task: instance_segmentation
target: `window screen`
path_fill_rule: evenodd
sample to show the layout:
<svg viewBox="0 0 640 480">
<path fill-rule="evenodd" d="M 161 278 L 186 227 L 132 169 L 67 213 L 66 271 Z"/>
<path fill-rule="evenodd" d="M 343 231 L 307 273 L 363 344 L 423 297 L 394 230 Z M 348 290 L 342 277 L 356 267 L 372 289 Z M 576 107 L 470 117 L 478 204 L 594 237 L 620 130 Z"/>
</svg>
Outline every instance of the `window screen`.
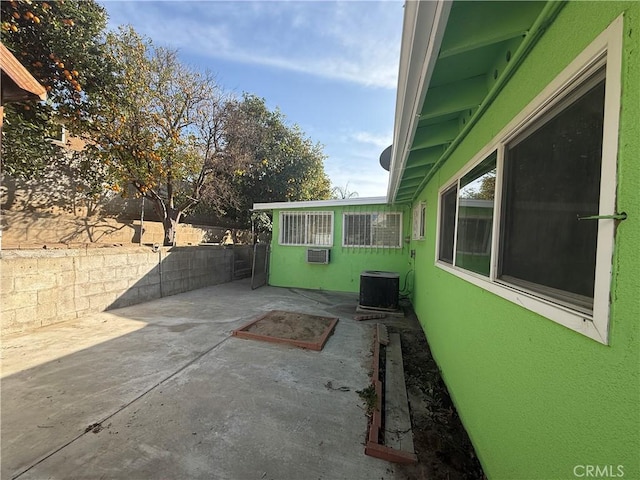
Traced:
<svg viewBox="0 0 640 480">
<path fill-rule="evenodd" d="M 373 213 L 349 213 L 344 215 L 343 236 L 343 246 L 380 247 L 394 247 L 396 248 L 401 246 L 401 214 L 398 212 L 377 212 Z"/>
<path fill-rule="evenodd" d="M 323 246 L 331 246 L 333 243 L 333 212 L 281 212 L 281 224 L 280 243 L 284 245 L 300 245 Z"/>
<path fill-rule="evenodd" d="M 541 121 L 506 146 L 503 188 L 503 210 L 499 277 L 513 283 L 521 283 L 527 287 L 560 299 L 568 299 L 572 302 L 590 309 L 593 303 L 598 222 L 594 221 L 579 221 L 577 216 L 598 214 L 599 208 L 600 179 L 602 148 L 605 83 L 603 70 L 551 112 Z"/>
</svg>

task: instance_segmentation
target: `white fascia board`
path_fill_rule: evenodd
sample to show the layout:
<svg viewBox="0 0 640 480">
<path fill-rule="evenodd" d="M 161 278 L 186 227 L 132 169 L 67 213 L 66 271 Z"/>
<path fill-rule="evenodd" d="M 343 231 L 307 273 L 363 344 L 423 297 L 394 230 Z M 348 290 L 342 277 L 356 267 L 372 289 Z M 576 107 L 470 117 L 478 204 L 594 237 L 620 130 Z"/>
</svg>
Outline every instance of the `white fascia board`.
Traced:
<svg viewBox="0 0 640 480">
<path fill-rule="evenodd" d="M 393 144 L 387 197 L 394 202 L 417 127 L 420 114 L 438 56 L 452 4 L 452 0 L 425 1 L 408 0 L 405 4 L 405 8 L 398 80 Z"/>
<path fill-rule="evenodd" d="M 280 202 L 262 203 L 253 203 L 253 210 L 275 210 L 309 208 L 337 207 L 342 206 L 369 205 L 378 205 L 387 203 L 387 197 L 381 196 L 383 197 L 360 197 L 344 199 L 319 200 L 309 201 Z"/>
</svg>

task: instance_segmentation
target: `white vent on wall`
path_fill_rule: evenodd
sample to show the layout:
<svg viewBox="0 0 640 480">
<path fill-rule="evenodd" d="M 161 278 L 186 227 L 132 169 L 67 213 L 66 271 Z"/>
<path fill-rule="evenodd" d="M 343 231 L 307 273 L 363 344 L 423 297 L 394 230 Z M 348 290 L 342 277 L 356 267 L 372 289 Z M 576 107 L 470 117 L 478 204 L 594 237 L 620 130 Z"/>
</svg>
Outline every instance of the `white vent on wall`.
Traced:
<svg viewBox="0 0 640 480">
<path fill-rule="evenodd" d="M 415 240 L 421 240 L 425 238 L 425 226 L 426 204 L 425 202 L 420 202 L 414 207 L 413 212 L 413 233 L 412 238 Z"/>
<path fill-rule="evenodd" d="M 328 264 L 330 257 L 330 249 L 310 249 L 312 248 L 306 250 L 306 259 L 307 263 L 318 264 Z"/>
</svg>

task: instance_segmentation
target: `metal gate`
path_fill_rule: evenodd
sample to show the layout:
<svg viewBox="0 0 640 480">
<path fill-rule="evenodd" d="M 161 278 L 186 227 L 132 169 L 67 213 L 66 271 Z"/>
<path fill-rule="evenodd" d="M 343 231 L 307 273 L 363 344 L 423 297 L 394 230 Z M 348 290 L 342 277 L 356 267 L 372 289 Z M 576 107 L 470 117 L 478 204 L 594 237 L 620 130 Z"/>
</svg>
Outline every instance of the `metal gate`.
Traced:
<svg viewBox="0 0 640 480">
<path fill-rule="evenodd" d="M 268 278 L 270 244 L 254 244 L 253 256 L 251 288 L 256 289 L 267 284 Z"/>
</svg>

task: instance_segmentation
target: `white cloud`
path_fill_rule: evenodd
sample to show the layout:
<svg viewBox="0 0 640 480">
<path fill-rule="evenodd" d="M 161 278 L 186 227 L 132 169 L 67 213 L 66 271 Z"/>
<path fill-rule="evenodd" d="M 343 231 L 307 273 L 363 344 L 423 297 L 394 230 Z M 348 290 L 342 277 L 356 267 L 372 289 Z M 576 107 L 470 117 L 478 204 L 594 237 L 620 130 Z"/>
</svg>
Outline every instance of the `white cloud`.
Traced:
<svg viewBox="0 0 640 480">
<path fill-rule="evenodd" d="M 353 192 L 357 192 L 360 197 L 379 196 L 386 196 L 388 179 L 388 172 L 381 167 L 378 161 L 378 156 L 373 156 L 365 153 L 351 152 L 340 158 L 331 158 L 325 161 L 325 170 L 327 174 L 331 179 L 333 186 L 345 187 L 348 182 L 348 189 Z"/>
<path fill-rule="evenodd" d="M 402 20 L 402 5 L 401 1 L 348 2 L 303 1 L 289 2 L 227 2 L 215 1 L 193 2 L 145 2 L 143 9 L 138 2 L 106 2 L 105 6 L 110 15 L 110 26 L 128 23 L 134 17 L 137 31 L 151 38 L 155 43 L 173 46 L 185 53 L 249 64 L 268 66 L 326 78 L 346 81 L 371 87 L 395 88 L 397 83 L 400 31 Z"/>
<path fill-rule="evenodd" d="M 217 60 L 231 61 L 250 68 L 238 69 L 254 75 L 251 66 L 264 66 L 284 71 L 303 73 L 321 79 L 337 80 L 341 82 L 312 82 L 324 88 L 322 95 L 331 95 L 320 108 L 313 108 L 316 98 L 303 113 L 297 112 L 295 122 L 303 125 L 307 133 L 313 132 L 314 140 L 324 144 L 328 158 L 325 162 L 325 170 L 334 186 L 347 187 L 362 197 L 386 195 L 388 175 L 379 165 L 379 155 L 392 141 L 393 109 L 385 107 L 396 87 L 403 8 L 402 1 L 264 1 L 258 2 L 236 1 L 147 1 L 143 2 L 103 0 L 111 19 L 110 27 L 131 23 L 138 32 L 151 38 L 155 44 L 178 49 L 182 60 L 189 56 L 200 65 L 210 65 L 215 72 Z M 314 90 L 309 90 L 308 97 L 320 94 Z M 299 78 L 292 76 L 290 81 L 300 82 Z"/>
<path fill-rule="evenodd" d="M 326 167 L 326 170 L 332 181 L 332 185 L 344 188 L 347 184 L 349 192 L 357 192 L 359 197 L 385 196 L 387 192 L 388 173 L 379 166 L 365 170 L 351 171 L 342 167 Z"/>
<path fill-rule="evenodd" d="M 380 149 L 380 153 L 382 153 L 382 150 L 389 146 L 392 141 L 392 133 L 390 132 L 386 134 L 381 135 L 362 131 L 364 132 L 356 132 L 350 135 L 351 139 L 361 143 L 371 145 L 376 147 Z"/>
</svg>

